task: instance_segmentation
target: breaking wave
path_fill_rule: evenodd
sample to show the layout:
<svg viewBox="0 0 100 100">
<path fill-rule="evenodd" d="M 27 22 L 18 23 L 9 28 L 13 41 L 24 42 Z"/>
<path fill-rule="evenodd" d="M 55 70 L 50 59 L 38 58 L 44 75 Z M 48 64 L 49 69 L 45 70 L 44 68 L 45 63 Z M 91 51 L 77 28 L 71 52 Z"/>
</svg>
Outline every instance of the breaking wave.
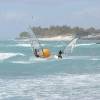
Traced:
<svg viewBox="0 0 100 100">
<path fill-rule="evenodd" d="M 0 60 L 4 60 L 18 55 L 23 56 L 25 55 L 21 53 L 0 53 Z"/>
</svg>

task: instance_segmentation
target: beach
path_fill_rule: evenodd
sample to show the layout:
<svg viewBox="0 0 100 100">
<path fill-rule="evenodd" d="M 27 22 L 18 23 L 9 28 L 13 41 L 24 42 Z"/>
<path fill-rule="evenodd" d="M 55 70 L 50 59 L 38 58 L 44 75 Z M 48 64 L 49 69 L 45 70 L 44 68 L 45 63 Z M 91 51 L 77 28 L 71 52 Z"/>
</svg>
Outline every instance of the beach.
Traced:
<svg viewBox="0 0 100 100">
<path fill-rule="evenodd" d="M 66 41 L 70 41 L 72 38 L 72 36 L 60 36 L 62 35 L 54 37 L 48 38 L 39 38 L 39 40 L 46 41 L 63 41 L 61 40 Z"/>
<path fill-rule="evenodd" d="M 73 36 L 65 36 L 59 35 L 61 36 L 49 37 L 41 38 L 37 38 L 38 40 L 43 41 L 69 41 L 73 39 Z M 21 39 L 16 39 L 14 40 L 23 41 L 31 41 L 33 39 L 29 38 L 19 38 Z"/>
</svg>

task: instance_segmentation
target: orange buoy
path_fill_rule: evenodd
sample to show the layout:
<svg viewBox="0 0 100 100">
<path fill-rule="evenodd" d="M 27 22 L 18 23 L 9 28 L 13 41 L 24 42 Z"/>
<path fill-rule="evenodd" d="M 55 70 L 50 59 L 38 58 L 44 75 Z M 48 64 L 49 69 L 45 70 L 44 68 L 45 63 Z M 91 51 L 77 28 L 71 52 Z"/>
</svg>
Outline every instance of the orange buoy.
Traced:
<svg viewBox="0 0 100 100">
<path fill-rule="evenodd" d="M 46 58 L 50 57 L 50 50 L 48 48 L 44 48 L 41 52 L 41 54 L 40 52 L 41 57 Z"/>
</svg>

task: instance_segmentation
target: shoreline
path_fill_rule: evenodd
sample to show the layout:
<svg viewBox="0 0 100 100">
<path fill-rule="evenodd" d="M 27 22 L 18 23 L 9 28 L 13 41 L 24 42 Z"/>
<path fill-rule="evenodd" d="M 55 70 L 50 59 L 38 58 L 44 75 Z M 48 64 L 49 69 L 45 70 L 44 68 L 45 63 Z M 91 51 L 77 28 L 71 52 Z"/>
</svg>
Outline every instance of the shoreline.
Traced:
<svg viewBox="0 0 100 100">
<path fill-rule="evenodd" d="M 44 41 L 68 41 L 72 40 L 72 36 L 64 36 L 66 37 L 62 36 L 55 36 L 57 37 L 45 38 L 39 38 L 39 40 Z"/>
<path fill-rule="evenodd" d="M 60 36 L 48 37 L 42 38 L 38 38 L 39 41 L 71 41 L 73 38 L 74 37 L 70 35 L 66 36 L 58 35 Z M 81 37 L 82 40 L 100 40 L 100 35 L 89 35 L 87 36 Z M 17 38 L 14 40 L 19 41 L 26 41 L 26 42 L 31 40 L 31 38 Z"/>
<path fill-rule="evenodd" d="M 71 36 L 55 36 L 57 37 L 44 38 L 38 38 L 38 40 L 43 41 L 68 41 L 72 40 L 73 37 Z M 30 41 L 30 39 L 28 38 L 24 38 L 26 39 L 17 39 L 15 40 L 22 41 Z"/>
</svg>

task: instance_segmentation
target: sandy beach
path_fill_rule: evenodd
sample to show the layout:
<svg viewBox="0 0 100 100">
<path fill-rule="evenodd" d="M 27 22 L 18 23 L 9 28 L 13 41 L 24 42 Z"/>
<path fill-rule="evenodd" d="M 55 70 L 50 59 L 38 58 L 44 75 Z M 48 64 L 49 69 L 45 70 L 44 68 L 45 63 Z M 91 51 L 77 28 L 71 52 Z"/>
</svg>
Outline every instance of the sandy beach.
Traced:
<svg viewBox="0 0 100 100">
<path fill-rule="evenodd" d="M 38 40 L 43 41 L 68 41 L 72 40 L 73 37 L 71 36 L 55 36 L 57 37 L 44 38 L 38 38 Z M 22 41 L 28 41 L 32 40 L 28 38 L 26 39 L 17 39 L 15 40 Z"/>
<path fill-rule="evenodd" d="M 64 36 L 66 37 L 62 36 L 55 36 L 57 37 L 45 38 L 39 38 L 39 40 L 46 41 L 60 41 L 62 40 L 67 41 L 65 40 L 70 41 L 72 38 L 72 36 Z"/>
</svg>

